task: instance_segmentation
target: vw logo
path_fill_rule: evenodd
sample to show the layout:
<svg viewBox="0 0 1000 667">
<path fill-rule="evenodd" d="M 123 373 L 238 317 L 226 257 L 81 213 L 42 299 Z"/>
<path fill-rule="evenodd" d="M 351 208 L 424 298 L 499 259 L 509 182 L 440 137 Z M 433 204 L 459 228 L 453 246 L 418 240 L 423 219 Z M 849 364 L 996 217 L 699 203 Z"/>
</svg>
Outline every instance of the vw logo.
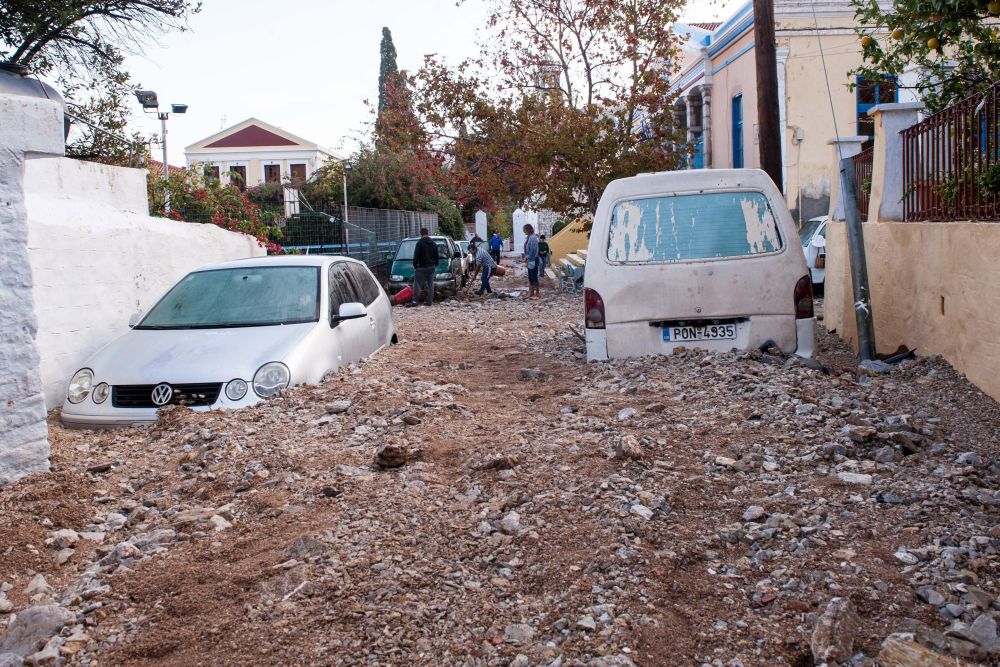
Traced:
<svg viewBox="0 0 1000 667">
<path fill-rule="evenodd" d="M 162 406 L 168 404 L 171 400 L 173 396 L 173 391 L 171 386 L 166 383 L 162 383 L 154 387 L 151 396 L 152 402 L 157 406 Z"/>
</svg>

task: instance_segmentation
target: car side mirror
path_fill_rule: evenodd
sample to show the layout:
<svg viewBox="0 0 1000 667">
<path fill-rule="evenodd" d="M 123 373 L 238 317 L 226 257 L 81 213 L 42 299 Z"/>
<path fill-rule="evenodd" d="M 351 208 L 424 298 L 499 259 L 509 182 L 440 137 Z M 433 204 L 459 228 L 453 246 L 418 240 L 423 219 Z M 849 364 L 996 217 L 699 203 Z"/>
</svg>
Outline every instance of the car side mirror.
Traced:
<svg viewBox="0 0 1000 667">
<path fill-rule="evenodd" d="M 340 305 L 336 319 L 337 321 L 341 321 L 361 318 L 367 316 L 367 310 L 364 304 L 355 302 L 345 303 Z"/>
<path fill-rule="evenodd" d="M 138 325 L 141 320 L 142 320 L 143 314 L 142 312 L 136 312 L 131 315 L 128 320 L 128 327 L 133 328 Z"/>
<path fill-rule="evenodd" d="M 387 253 L 385 257 L 387 261 L 392 261 L 394 257 L 395 253 Z"/>
<path fill-rule="evenodd" d="M 810 245 L 817 248 L 825 248 L 826 242 L 824 237 L 820 235 L 815 235 L 810 242 Z"/>
</svg>

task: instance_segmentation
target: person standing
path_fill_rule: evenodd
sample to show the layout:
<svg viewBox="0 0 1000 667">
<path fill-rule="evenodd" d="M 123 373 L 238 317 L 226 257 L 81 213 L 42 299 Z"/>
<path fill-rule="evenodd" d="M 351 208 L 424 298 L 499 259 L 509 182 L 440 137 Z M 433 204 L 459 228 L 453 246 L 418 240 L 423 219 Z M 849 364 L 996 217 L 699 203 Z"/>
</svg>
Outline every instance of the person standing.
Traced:
<svg viewBox="0 0 1000 667">
<path fill-rule="evenodd" d="M 541 267 L 543 274 L 545 269 L 551 266 L 551 257 L 549 245 L 546 241 L 546 235 L 539 235 L 539 255 L 542 261 L 542 267 Z"/>
<path fill-rule="evenodd" d="M 481 284 L 481 288 L 475 293 L 481 296 L 485 293 L 493 293 L 490 284 L 490 279 L 497 266 L 491 255 L 482 247 L 470 246 L 470 252 L 473 256 L 476 264 L 482 271 Z"/>
<path fill-rule="evenodd" d="M 525 224 L 523 230 L 526 236 L 523 252 L 528 271 L 529 291 L 528 298 L 536 298 L 540 297 L 539 274 L 541 270 L 541 260 L 539 254 L 539 241 L 531 224 Z"/>
<path fill-rule="evenodd" d="M 494 260 L 495 264 L 499 264 L 500 260 L 501 250 L 503 245 L 503 241 L 498 233 L 494 232 L 489 242 L 490 252 Z"/>
<path fill-rule="evenodd" d="M 410 305 L 415 307 L 421 300 L 421 289 L 425 289 L 427 293 L 426 305 L 433 306 L 434 288 L 434 277 L 439 259 L 437 244 L 431 239 L 427 228 L 421 228 L 420 237 L 414 249 L 413 262 L 415 274 L 413 292 L 413 299 Z"/>
</svg>

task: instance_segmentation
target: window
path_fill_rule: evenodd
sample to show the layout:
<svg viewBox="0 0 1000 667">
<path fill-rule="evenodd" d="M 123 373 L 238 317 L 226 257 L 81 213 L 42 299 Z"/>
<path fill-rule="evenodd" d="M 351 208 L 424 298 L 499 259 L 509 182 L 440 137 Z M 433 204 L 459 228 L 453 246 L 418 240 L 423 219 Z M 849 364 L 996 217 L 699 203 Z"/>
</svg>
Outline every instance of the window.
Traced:
<svg viewBox="0 0 1000 667">
<path fill-rule="evenodd" d="M 873 107 L 879 104 L 894 103 L 898 101 L 898 87 L 896 78 L 887 75 L 876 81 L 864 79 L 860 77 L 856 79 L 857 125 L 857 134 L 861 136 L 874 137 L 874 119 L 868 115 L 868 111 Z"/>
<path fill-rule="evenodd" d="M 264 165 L 264 177 L 265 183 L 277 184 L 281 182 L 280 165 Z"/>
<path fill-rule="evenodd" d="M 319 271 L 314 267 L 288 266 L 284 267 L 250 267 L 193 272 L 185 277 L 163 297 L 136 328 L 143 329 L 185 329 L 266 326 L 318 321 L 319 312 Z"/>
<path fill-rule="evenodd" d="M 306 181 L 306 164 L 290 164 L 290 176 L 293 183 L 300 184 Z"/>
<path fill-rule="evenodd" d="M 240 191 L 244 191 L 247 183 L 246 178 L 246 166 L 240 166 L 230 165 L 230 182 L 237 187 Z"/>
<path fill-rule="evenodd" d="M 751 256 L 775 252 L 783 247 L 775 218 L 764 195 L 758 192 L 742 191 L 677 195 L 620 201 L 615 205 L 611 216 L 607 256 L 610 261 L 624 263 L 675 262 L 714 258 Z"/>
<path fill-rule="evenodd" d="M 346 262 L 339 262 L 331 266 L 329 277 L 330 303 L 330 313 L 331 323 L 335 323 L 333 318 L 339 313 L 339 309 L 342 304 L 358 302 L 359 298 L 356 294 L 353 286 L 348 275 L 348 266 Z"/>
<path fill-rule="evenodd" d="M 743 104 L 742 95 L 737 95 L 732 98 L 732 164 L 733 168 L 740 168 L 744 167 L 744 141 L 743 118 Z"/>
<path fill-rule="evenodd" d="M 211 181 L 218 182 L 220 179 L 220 170 L 219 166 L 206 165 L 204 168 L 204 177 L 206 181 Z"/>
<path fill-rule="evenodd" d="M 379 285 L 377 284 L 368 270 L 363 266 L 359 264 L 351 263 L 347 264 L 350 275 L 356 291 L 361 296 L 361 301 L 365 306 L 369 306 L 377 300 L 381 292 Z"/>
</svg>

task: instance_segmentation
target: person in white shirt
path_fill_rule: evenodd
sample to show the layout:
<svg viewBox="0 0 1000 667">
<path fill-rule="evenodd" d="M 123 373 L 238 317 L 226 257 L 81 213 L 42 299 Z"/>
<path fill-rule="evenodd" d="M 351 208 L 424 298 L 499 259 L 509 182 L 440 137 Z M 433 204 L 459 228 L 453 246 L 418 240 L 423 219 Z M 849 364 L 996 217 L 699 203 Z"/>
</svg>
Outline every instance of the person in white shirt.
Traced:
<svg viewBox="0 0 1000 667">
<path fill-rule="evenodd" d="M 475 293 L 481 296 L 485 293 L 493 293 L 490 284 L 490 278 L 495 270 L 497 265 L 492 256 L 481 246 L 470 245 L 469 252 L 473 256 L 475 264 L 482 269 L 481 288 Z"/>
</svg>

